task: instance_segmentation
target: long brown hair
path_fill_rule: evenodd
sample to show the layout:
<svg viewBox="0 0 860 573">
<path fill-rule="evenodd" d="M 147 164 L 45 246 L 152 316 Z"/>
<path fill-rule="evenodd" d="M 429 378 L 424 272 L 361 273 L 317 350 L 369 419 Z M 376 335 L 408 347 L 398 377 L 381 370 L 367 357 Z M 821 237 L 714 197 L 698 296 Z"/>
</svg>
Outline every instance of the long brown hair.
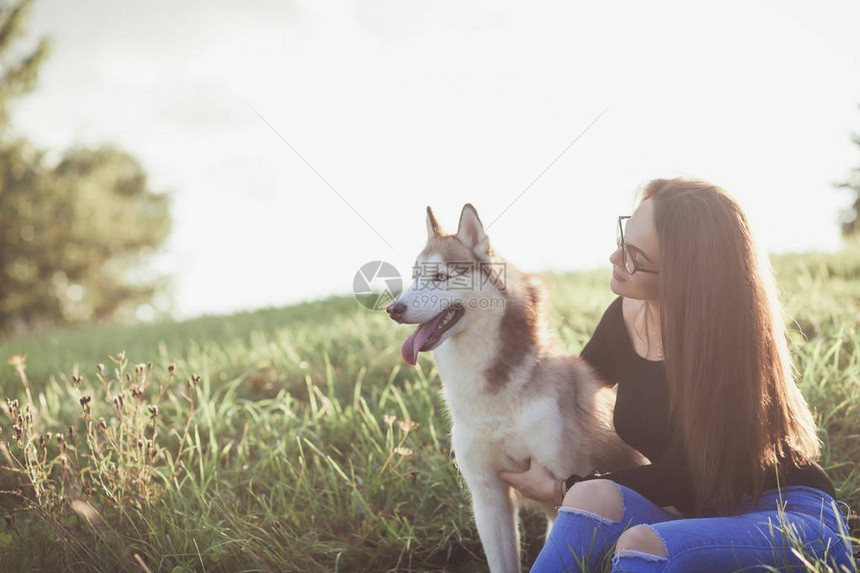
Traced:
<svg viewBox="0 0 860 573">
<path fill-rule="evenodd" d="M 747 218 L 736 201 L 722 189 L 702 181 L 680 178 L 652 180 L 642 192 L 642 200 L 653 199 L 655 224 L 659 245 L 659 296 L 662 338 L 672 418 L 683 434 L 699 515 L 728 515 L 735 512 L 743 492 L 749 492 L 757 500 L 768 472 L 773 472 L 780 456 L 798 465 L 818 459 L 820 452 L 813 416 L 793 379 L 783 315 L 769 263 L 765 257 L 759 257 Z"/>
</svg>

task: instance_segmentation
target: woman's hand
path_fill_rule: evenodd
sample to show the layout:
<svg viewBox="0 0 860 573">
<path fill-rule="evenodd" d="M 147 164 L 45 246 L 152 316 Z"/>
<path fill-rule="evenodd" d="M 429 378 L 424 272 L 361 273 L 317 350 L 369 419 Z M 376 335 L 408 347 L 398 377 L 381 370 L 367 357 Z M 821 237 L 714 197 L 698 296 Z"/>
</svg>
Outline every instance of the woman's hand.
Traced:
<svg viewBox="0 0 860 573">
<path fill-rule="evenodd" d="M 562 491 L 560 481 L 553 476 L 547 469 L 531 457 L 529 469 L 523 472 L 500 471 L 498 475 L 504 481 L 516 489 L 526 497 L 533 499 L 558 505 L 562 501 L 558 499 Z"/>
</svg>

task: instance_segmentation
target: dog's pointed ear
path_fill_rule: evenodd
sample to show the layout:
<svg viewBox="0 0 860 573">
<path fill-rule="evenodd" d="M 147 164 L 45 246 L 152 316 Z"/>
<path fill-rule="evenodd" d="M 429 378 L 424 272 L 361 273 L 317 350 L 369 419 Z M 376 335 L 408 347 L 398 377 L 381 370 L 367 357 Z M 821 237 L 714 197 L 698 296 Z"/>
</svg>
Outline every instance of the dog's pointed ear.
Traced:
<svg viewBox="0 0 860 573">
<path fill-rule="evenodd" d="M 485 232 L 476 210 L 472 204 L 468 203 L 463 207 L 460 219 L 457 234 L 457 238 L 466 246 L 476 253 L 485 255 L 489 253 L 489 237 Z"/>
<path fill-rule="evenodd" d="M 428 240 L 435 237 L 443 234 L 441 226 L 436 219 L 434 215 L 430 206 L 428 204 L 427 209 L 427 216 L 426 221 Z"/>
</svg>

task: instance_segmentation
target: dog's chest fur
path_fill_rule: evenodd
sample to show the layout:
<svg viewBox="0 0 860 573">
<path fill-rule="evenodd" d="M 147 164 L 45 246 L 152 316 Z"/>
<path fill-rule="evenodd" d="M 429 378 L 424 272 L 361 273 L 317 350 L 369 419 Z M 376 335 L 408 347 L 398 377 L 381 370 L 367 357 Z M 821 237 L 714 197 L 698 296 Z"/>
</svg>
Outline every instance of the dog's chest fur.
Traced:
<svg viewBox="0 0 860 573">
<path fill-rule="evenodd" d="M 523 471 L 527 469 L 529 457 L 534 457 L 548 466 L 557 465 L 557 452 L 553 450 L 561 441 L 561 417 L 555 397 L 537 389 L 530 384 L 535 365 L 535 357 L 531 353 L 520 363 L 512 366 L 508 382 L 501 387 L 486 379 L 485 373 L 493 357 L 485 340 L 474 336 L 455 336 L 433 351 L 433 357 L 439 371 L 447 404 L 452 420 L 453 443 L 459 464 L 464 471 L 496 472 L 500 469 Z"/>
</svg>

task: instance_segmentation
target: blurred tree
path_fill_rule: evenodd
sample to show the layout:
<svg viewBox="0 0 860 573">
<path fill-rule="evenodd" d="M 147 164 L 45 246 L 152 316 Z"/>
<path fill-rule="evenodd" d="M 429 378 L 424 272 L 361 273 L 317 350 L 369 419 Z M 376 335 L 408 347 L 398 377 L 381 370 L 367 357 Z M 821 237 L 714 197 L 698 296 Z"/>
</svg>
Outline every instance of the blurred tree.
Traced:
<svg viewBox="0 0 860 573">
<path fill-rule="evenodd" d="M 95 150 L 80 147 L 69 149 L 55 167 L 47 167 L 43 153 L 22 142 L 0 148 L 0 299 L 0 325 L 5 330 L 24 330 L 56 322 L 80 322 L 108 319 L 151 299 L 163 284 L 134 274 L 142 259 L 165 239 L 170 225 L 167 196 L 149 191 L 146 176 L 139 164 L 128 154 L 107 145 Z"/>
<path fill-rule="evenodd" d="M 847 208 L 843 214 L 842 227 L 842 232 L 843 236 L 855 236 L 860 235 L 860 166 L 852 170 L 848 180 L 837 184 L 837 188 L 843 188 L 848 189 L 853 193 L 854 199 L 852 205 Z M 860 146 L 860 134 L 853 134 L 852 139 L 855 144 Z"/>
<path fill-rule="evenodd" d="M 11 4 L 5 0 L 0 0 L 0 134 L 4 134 L 8 123 L 8 105 L 11 100 L 31 91 L 35 86 L 37 80 L 39 67 L 48 56 L 50 45 L 48 39 L 43 38 L 33 50 L 23 55 L 17 55 L 9 53 L 13 43 L 23 32 L 23 28 L 26 17 L 33 0 L 22 0 Z"/>
<path fill-rule="evenodd" d="M 66 150 L 57 162 L 48 162 L 46 153 L 22 139 L 8 136 L 8 107 L 11 100 L 32 90 L 49 47 L 43 39 L 31 53 L 13 58 L 8 52 L 14 38 L 21 33 L 24 18 L 32 0 L 23 0 L 10 5 L 0 0 L 0 334 L 29 330 L 60 322 L 72 323 L 115 318 L 131 313 L 138 304 L 148 301 L 165 285 L 161 279 L 147 277 L 140 269 L 141 262 L 166 238 L 170 225 L 167 196 L 148 189 L 146 173 L 135 159 L 112 145 L 94 149 L 78 146 Z"/>
</svg>

